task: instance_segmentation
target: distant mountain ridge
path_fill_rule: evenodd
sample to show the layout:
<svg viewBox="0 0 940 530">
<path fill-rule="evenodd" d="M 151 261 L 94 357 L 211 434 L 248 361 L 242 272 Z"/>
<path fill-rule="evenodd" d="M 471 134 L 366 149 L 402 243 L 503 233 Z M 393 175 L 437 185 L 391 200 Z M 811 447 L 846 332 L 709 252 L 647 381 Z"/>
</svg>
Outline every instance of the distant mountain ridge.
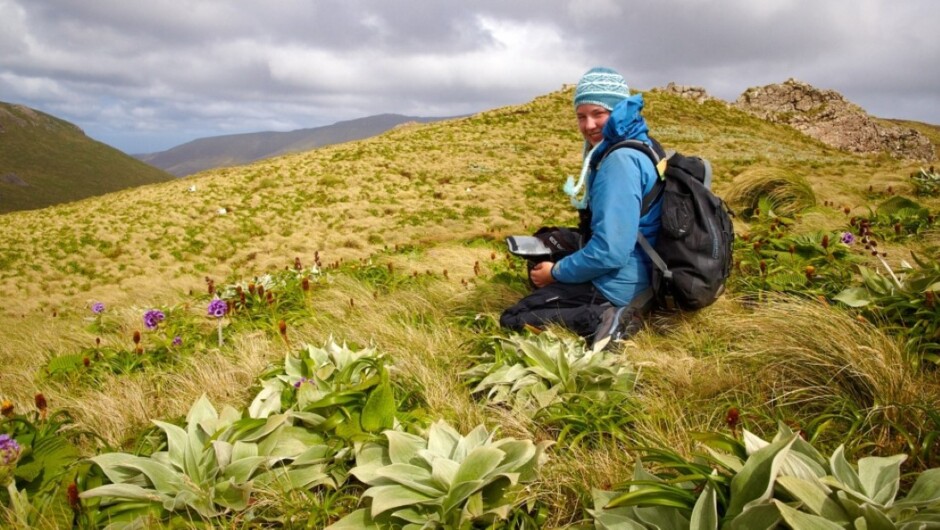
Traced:
<svg viewBox="0 0 940 530">
<path fill-rule="evenodd" d="M 260 132 L 200 138 L 162 152 L 131 155 L 140 160 L 178 176 L 184 176 L 212 168 L 242 165 L 258 160 L 291 153 L 301 152 L 328 145 L 363 139 L 380 134 L 405 123 L 426 123 L 450 118 L 413 117 L 395 114 L 381 114 L 352 120 L 338 122 L 328 126 L 300 129 L 287 132 Z"/>
<path fill-rule="evenodd" d="M 0 214 L 14 211 L 36 209 L 95 196 L 142 185 L 173 180 L 173 175 L 146 164 L 114 148 L 85 136 L 81 128 L 71 123 L 22 105 L 0 102 Z"/>
</svg>

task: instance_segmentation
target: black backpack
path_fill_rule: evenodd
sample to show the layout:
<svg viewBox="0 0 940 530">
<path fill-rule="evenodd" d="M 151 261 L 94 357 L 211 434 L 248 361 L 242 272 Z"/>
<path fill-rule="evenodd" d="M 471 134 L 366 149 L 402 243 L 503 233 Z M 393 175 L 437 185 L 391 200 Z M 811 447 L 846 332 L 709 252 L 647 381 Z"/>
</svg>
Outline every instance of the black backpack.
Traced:
<svg viewBox="0 0 940 530">
<path fill-rule="evenodd" d="M 730 211 L 722 200 L 710 191 L 711 167 L 707 160 L 697 157 L 688 157 L 677 153 L 667 154 L 657 142 L 653 141 L 653 147 L 637 140 L 625 140 L 609 146 L 590 166 L 594 171 L 610 153 L 619 148 L 633 148 L 649 156 L 661 177 L 652 191 L 643 198 L 641 217 L 662 197 L 662 210 L 661 226 L 655 247 L 651 246 L 642 233 L 638 233 L 638 242 L 654 263 L 651 285 L 652 292 L 638 298 L 645 300 L 651 295 L 658 307 L 670 310 L 679 309 L 688 311 L 700 309 L 713 303 L 722 294 L 731 269 L 734 234 Z M 582 211 L 581 224 L 582 236 L 590 226 L 590 210 Z"/>
</svg>

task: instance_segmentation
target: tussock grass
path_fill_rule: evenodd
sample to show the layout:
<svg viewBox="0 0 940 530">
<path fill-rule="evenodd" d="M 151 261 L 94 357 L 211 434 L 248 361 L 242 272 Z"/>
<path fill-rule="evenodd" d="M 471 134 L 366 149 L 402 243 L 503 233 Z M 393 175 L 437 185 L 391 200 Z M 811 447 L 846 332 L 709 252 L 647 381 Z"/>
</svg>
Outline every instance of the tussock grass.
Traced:
<svg viewBox="0 0 940 530">
<path fill-rule="evenodd" d="M 793 172 L 777 168 L 756 167 L 747 170 L 738 175 L 727 189 L 724 198 L 733 209 L 746 217 L 753 215 L 761 198 L 766 197 L 772 205 L 775 214 L 790 217 L 816 205 L 816 196 L 811 185 L 806 178 Z"/>
<path fill-rule="evenodd" d="M 75 428 L 93 430 L 114 446 L 131 447 L 142 439 L 151 419 L 178 420 L 202 392 L 217 406 L 246 407 L 264 368 L 305 343 L 321 345 L 330 337 L 358 346 L 374 346 L 393 360 L 396 383 L 416 393 L 429 418 L 445 418 L 464 432 L 481 423 L 515 438 L 551 439 L 551 433 L 523 414 L 489 406 L 472 398 L 458 375 L 472 364 L 470 354 L 502 310 L 523 295 L 522 266 L 506 260 L 501 238 L 545 225 L 573 225 L 576 218 L 559 189 L 566 175 L 577 173 L 580 163 L 569 89 L 520 105 L 447 122 L 398 129 L 374 138 L 121 192 L 41 211 L 0 215 L 0 289 L 14 299 L 0 310 L 0 397 L 13 400 L 18 410 L 31 410 L 34 392 L 43 391 L 53 409 L 66 407 L 76 419 Z M 853 449 L 891 454 L 907 448 L 902 429 L 915 441 L 931 430 L 926 413 L 940 406 L 937 373 L 912 369 L 896 343 L 878 328 L 814 301 L 771 298 L 754 307 L 729 296 L 693 315 L 658 316 L 622 350 L 623 362 L 638 366 L 637 417 L 625 442 L 554 447 L 532 494 L 550 508 L 548 527 L 559 527 L 582 519 L 592 488 L 609 488 L 630 477 L 637 447 L 658 444 L 689 454 L 695 450 L 693 432 L 730 432 L 724 417 L 731 406 L 741 409 L 742 426 L 762 435 L 775 432 L 778 419 L 811 429 L 826 451 L 850 428 L 856 433 Z M 879 193 L 911 171 L 906 162 L 834 152 L 786 127 L 771 124 L 716 103 L 700 105 L 668 95 L 649 93 L 645 112 L 655 136 L 670 148 L 711 158 L 718 192 L 749 206 L 761 195 L 772 195 L 778 214 L 802 216 L 795 229 L 837 228 L 848 222 L 841 205 L 860 211 L 871 201 L 868 185 Z M 182 362 L 146 372 L 77 381 L 46 378 L 40 369 L 48 359 L 92 345 L 96 335 L 87 330 L 90 302 L 105 301 L 112 328 L 101 336 L 103 345 L 128 345 L 145 309 L 190 304 L 189 311 L 204 313 L 205 277 L 221 285 L 289 267 L 297 257 L 308 267 L 319 256 L 328 280 L 315 286 L 301 318 L 290 320 L 287 345 L 274 329 L 233 328 L 221 350 L 211 343 Z M 263 498 L 266 510 L 301 510 L 308 498 Z M 821 413 L 831 415 L 830 427 L 815 421 Z M 925 198 L 924 204 L 937 209 L 940 198 Z M 805 208 L 823 200 L 839 206 Z"/>
<path fill-rule="evenodd" d="M 862 406 L 869 407 L 879 403 L 909 403 L 923 399 L 925 389 L 917 383 L 917 373 L 905 357 L 899 344 L 876 327 L 851 317 L 835 308 L 813 301 L 782 299 L 763 307 L 736 325 L 744 337 L 759 337 L 734 356 L 757 363 L 763 369 L 778 373 L 782 381 L 787 381 L 806 400 L 826 399 L 836 395 L 848 398 Z M 774 329 L 775 340 L 768 340 L 768 334 L 760 331 Z M 778 399 L 785 404 L 788 400 L 784 392 Z"/>
<path fill-rule="evenodd" d="M 814 433 L 828 440 L 839 434 L 824 432 L 825 425 L 812 424 L 817 417 L 831 413 L 835 428 L 841 420 L 846 428 L 867 430 L 865 440 L 886 455 L 911 450 L 897 437 L 899 432 L 920 432 L 933 427 L 923 424 L 925 412 L 940 407 L 940 388 L 935 374 L 918 370 L 904 354 L 901 345 L 881 329 L 818 301 L 785 297 L 772 297 L 770 301 L 749 309 L 729 298 L 689 318 L 664 318 L 625 349 L 626 354 L 646 370 L 641 385 L 646 418 L 637 425 L 637 436 L 689 451 L 694 446 L 690 433 L 728 430 L 724 417 L 730 407 L 739 408 L 746 427 L 763 434 L 775 432 L 777 421 L 784 421 L 794 426 L 820 430 Z"/>
</svg>

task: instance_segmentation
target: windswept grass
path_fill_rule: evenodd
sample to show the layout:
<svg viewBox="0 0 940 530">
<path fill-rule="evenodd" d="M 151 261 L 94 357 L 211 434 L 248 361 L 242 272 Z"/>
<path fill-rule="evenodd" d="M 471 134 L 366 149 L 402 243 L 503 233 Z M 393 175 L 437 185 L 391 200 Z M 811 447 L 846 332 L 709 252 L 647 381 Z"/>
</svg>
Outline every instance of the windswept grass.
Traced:
<svg viewBox="0 0 940 530">
<path fill-rule="evenodd" d="M 74 429 L 92 431 L 113 449 L 131 451 L 152 442 L 150 419 L 179 420 L 202 393 L 215 404 L 244 408 L 258 389 L 258 376 L 303 344 L 321 345 L 331 338 L 359 347 L 373 346 L 388 356 L 395 387 L 429 418 L 443 418 L 464 433 L 482 423 L 506 436 L 537 441 L 553 440 L 557 432 L 534 417 L 474 397 L 460 376 L 500 330 L 493 324 L 502 310 L 525 292 L 524 264 L 506 257 L 502 238 L 547 224 L 572 224 L 575 219 L 559 189 L 566 175 L 579 171 L 578 140 L 570 110 L 570 90 L 459 120 L 396 129 L 379 137 L 240 167 L 211 171 L 182 181 L 142 187 L 60 207 L 0 216 L 0 291 L 12 294 L 0 313 L 0 397 L 11 400 L 16 412 L 32 411 L 34 395 L 41 391 L 52 409 L 67 410 L 75 420 Z M 769 437 L 780 420 L 802 429 L 824 452 L 843 442 L 854 455 L 909 453 L 913 470 L 936 464 L 940 390 L 936 370 L 918 364 L 890 332 L 806 293 L 796 297 L 733 292 L 708 309 L 687 315 L 656 315 L 641 333 L 614 353 L 639 374 L 636 390 L 627 399 L 636 416 L 616 439 L 598 436 L 594 444 L 557 444 L 528 494 L 548 511 L 544 527 L 561 527 L 586 520 L 592 488 L 609 489 L 630 477 L 637 447 L 661 445 L 690 456 L 698 431 L 738 435 L 743 427 Z M 665 94 L 649 93 L 646 113 L 655 134 L 665 145 L 712 159 L 718 191 L 748 207 L 757 195 L 772 194 L 779 213 L 796 217 L 794 239 L 831 263 L 854 251 L 859 263 L 900 265 L 901 252 L 875 258 L 860 248 L 823 248 L 820 230 L 851 230 L 844 203 L 854 216 L 888 193 L 910 193 L 903 180 L 912 167 L 895 159 L 840 154 L 783 126 L 773 125 L 713 102 L 700 105 Z M 45 373 L 50 360 L 94 347 L 134 352 L 133 333 L 140 330 L 148 352 L 172 338 L 142 330 L 142 313 L 151 308 L 169 308 L 198 345 L 161 363 L 142 363 L 124 372 L 77 368 L 65 374 Z M 254 281 L 263 275 L 296 270 L 296 261 L 323 272 L 308 290 L 293 293 L 251 313 L 245 308 L 223 320 L 224 344 L 215 342 L 217 321 L 205 316 L 208 287 Z M 356 487 L 327 494 L 319 490 L 279 497 L 273 492 L 259 492 L 257 511 L 318 525 L 352 510 Z M 909 240 L 890 243 L 937 259 L 936 229 L 928 228 Z M 216 522 L 241 529 L 258 523 L 236 514 Z M 97 323 L 90 309 L 95 300 L 107 304 L 106 318 Z M 815 288 L 811 280 L 799 269 L 794 287 Z M 80 448 L 89 456 L 101 448 L 85 438 Z M 940 199 L 926 196 L 917 200 L 936 211 Z M 784 249 L 775 258 L 796 260 Z"/>
</svg>

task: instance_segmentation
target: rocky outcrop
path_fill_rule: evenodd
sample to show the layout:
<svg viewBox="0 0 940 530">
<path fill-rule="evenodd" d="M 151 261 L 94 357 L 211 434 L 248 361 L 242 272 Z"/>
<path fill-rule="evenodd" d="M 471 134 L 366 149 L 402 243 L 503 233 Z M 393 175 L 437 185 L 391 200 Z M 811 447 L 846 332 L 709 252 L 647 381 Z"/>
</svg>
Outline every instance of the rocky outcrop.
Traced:
<svg viewBox="0 0 940 530">
<path fill-rule="evenodd" d="M 914 129 L 881 125 L 874 120 L 860 107 L 848 101 L 836 91 L 819 89 L 792 78 L 783 83 L 750 88 L 741 94 L 733 106 L 771 121 L 788 125 L 835 148 L 858 153 L 877 153 L 886 152 L 897 158 L 924 161 L 935 160 L 935 148 L 927 137 Z"/>
<path fill-rule="evenodd" d="M 687 99 L 689 99 L 701 104 L 707 101 L 723 101 L 711 96 L 703 87 L 696 86 L 678 85 L 674 82 L 670 82 L 665 87 L 659 88 L 653 88 L 652 91 L 657 91 L 672 94 Z"/>
</svg>

